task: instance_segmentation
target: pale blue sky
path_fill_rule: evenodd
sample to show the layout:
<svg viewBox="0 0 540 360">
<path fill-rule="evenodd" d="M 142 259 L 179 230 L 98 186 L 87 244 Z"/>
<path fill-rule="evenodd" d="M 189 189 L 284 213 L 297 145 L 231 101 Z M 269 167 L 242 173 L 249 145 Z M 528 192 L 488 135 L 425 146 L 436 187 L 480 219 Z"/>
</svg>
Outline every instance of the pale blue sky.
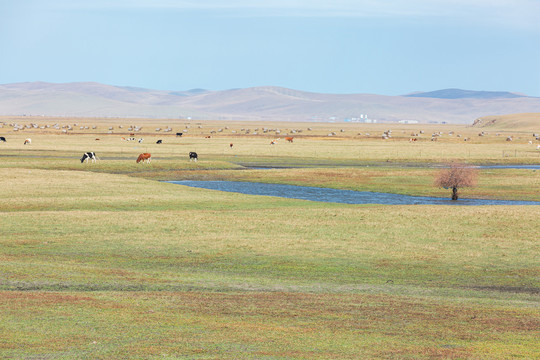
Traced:
<svg viewBox="0 0 540 360">
<path fill-rule="evenodd" d="M 30 81 L 66 82 L 88 81 L 165 90 L 184 90 L 195 88 L 218 90 L 268 85 L 280 86 L 309 91 L 331 93 L 372 93 L 394 95 L 447 88 L 520 92 L 540 97 L 540 1 L 536 0 L 258 0 L 83 0 L 0 0 L 0 84 Z"/>
</svg>

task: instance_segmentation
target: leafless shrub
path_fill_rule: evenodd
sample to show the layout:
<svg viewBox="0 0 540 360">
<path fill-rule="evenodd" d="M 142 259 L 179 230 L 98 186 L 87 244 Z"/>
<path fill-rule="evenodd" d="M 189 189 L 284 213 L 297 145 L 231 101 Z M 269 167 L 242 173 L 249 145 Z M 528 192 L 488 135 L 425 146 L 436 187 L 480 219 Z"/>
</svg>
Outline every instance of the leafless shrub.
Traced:
<svg viewBox="0 0 540 360">
<path fill-rule="evenodd" d="M 441 170 L 438 174 L 435 180 L 435 186 L 439 187 L 450 188 L 452 189 L 452 200 L 458 200 L 458 189 L 465 187 L 472 187 L 476 185 L 477 175 L 478 171 L 474 168 L 464 164 L 452 163 L 446 168 Z"/>
</svg>

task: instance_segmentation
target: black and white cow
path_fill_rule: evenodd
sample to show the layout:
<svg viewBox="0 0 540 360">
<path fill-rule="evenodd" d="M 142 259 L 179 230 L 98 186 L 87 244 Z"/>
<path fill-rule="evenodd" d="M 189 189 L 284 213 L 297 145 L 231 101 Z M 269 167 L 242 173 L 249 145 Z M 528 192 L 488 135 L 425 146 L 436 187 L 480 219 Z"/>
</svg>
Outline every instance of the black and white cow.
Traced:
<svg viewBox="0 0 540 360">
<path fill-rule="evenodd" d="M 81 163 L 82 163 L 86 160 L 87 164 L 90 159 L 94 164 L 96 162 L 96 158 L 97 158 L 94 152 L 87 152 L 85 153 L 84 153 L 81 159 Z"/>
<path fill-rule="evenodd" d="M 157 140 L 156 144 L 162 144 L 162 140 L 160 139 L 158 140 Z"/>
<path fill-rule="evenodd" d="M 0 142 L 6 142 L 6 138 L 2 136 L 0 138 Z"/>
<path fill-rule="evenodd" d="M 190 161 L 195 160 L 193 161 L 198 161 L 198 156 L 196 152 L 191 152 L 190 151 L 189 156 Z"/>
</svg>

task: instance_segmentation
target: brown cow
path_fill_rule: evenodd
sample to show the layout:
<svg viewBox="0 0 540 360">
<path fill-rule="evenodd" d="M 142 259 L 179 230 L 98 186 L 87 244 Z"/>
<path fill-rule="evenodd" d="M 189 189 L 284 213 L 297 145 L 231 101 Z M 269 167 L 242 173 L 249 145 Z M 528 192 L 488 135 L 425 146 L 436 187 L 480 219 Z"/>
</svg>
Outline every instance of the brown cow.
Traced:
<svg viewBox="0 0 540 360">
<path fill-rule="evenodd" d="M 149 153 L 143 153 L 141 154 L 140 154 L 136 161 L 138 163 L 140 163 L 142 161 L 144 163 L 145 159 L 147 163 L 149 163 L 151 159 L 151 154 Z"/>
<path fill-rule="evenodd" d="M 285 141 L 286 140 L 291 143 L 293 142 L 293 137 L 285 137 Z"/>
</svg>

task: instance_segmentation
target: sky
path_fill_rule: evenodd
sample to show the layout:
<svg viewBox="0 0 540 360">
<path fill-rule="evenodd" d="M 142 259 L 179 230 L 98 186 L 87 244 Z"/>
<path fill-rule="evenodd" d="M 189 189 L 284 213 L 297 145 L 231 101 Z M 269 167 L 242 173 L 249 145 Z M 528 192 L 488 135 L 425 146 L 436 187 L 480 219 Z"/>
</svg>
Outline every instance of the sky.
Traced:
<svg viewBox="0 0 540 360">
<path fill-rule="evenodd" d="M 540 97 L 540 0 L 132 0 L 0 0 L 0 84 L 34 81 L 59 83 L 89 81 L 107 84 L 165 90 L 186 90 L 196 88 L 215 90 L 261 86 L 278 86 L 321 93 L 368 93 L 386 95 L 400 95 L 418 91 L 429 91 L 450 88 L 490 91 L 511 91 Z"/>
</svg>

